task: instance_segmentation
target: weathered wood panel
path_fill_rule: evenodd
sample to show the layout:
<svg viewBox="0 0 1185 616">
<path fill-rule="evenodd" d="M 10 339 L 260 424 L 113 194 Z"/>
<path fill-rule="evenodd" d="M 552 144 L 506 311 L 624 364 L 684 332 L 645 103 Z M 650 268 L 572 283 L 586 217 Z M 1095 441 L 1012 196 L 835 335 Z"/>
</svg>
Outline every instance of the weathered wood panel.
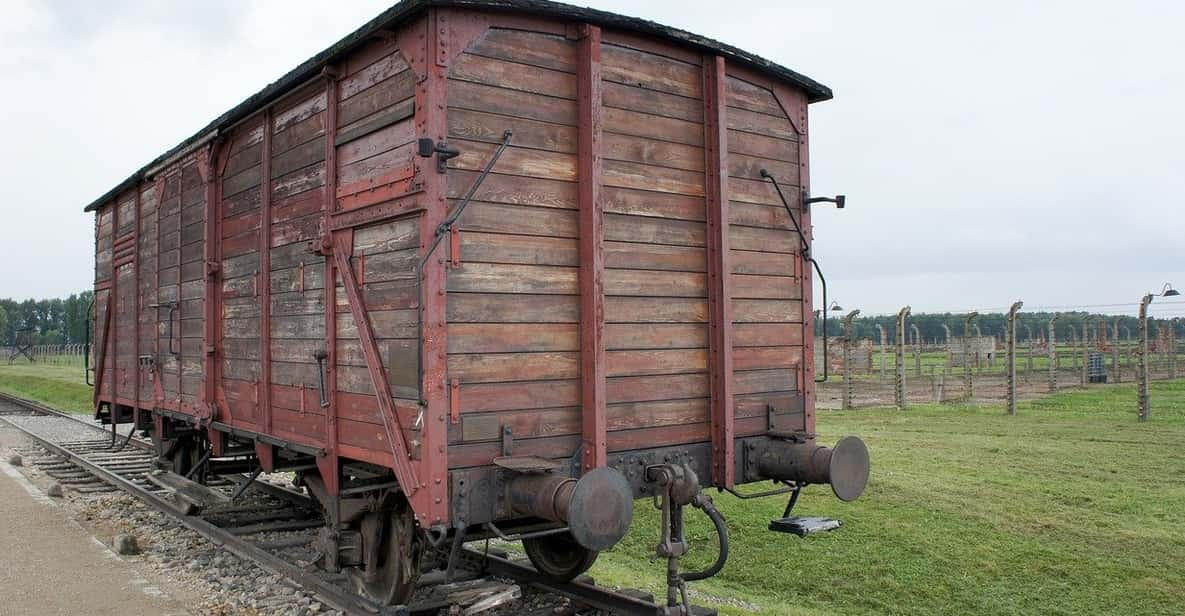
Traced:
<svg viewBox="0 0 1185 616">
<path fill-rule="evenodd" d="M 474 45 L 452 63 L 448 87 L 449 137 L 463 154 L 450 162 L 449 195 L 453 205 L 469 188 L 501 142 L 506 129 L 514 132 L 511 142 L 459 220 L 459 264 L 447 274 L 449 376 L 460 384 L 458 405 L 462 414 L 461 427 L 449 429 L 452 442 L 487 440 L 506 422 L 521 439 L 570 433 L 579 399 L 578 335 L 579 307 L 576 194 L 576 51 L 574 42 L 554 34 L 494 29 L 483 34 Z M 548 426 L 541 418 L 567 414 L 567 421 Z"/>
</svg>

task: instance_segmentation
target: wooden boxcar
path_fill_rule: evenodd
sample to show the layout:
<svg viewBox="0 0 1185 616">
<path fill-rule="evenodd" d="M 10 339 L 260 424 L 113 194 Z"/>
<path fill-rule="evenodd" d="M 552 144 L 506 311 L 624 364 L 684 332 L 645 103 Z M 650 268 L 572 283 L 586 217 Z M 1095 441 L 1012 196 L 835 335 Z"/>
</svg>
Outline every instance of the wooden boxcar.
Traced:
<svg viewBox="0 0 1185 616">
<path fill-rule="evenodd" d="M 231 110 L 85 208 L 96 213 L 95 412 L 109 422 L 136 422 L 156 439 L 163 464 L 197 476 L 238 469 L 293 470 L 327 508 L 326 566 L 364 571 L 372 596 L 401 601 L 415 573 L 395 571 L 374 543 L 408 545 L 460 537 L 570 525 L 568 540 L 534 538 L 535 555 L 584 549 L 583 561 L 554 572 L 571 574 L 622 535 L 633 498 L 658 492 L 648 468 L 667 463 L 693 469 L 698 485 L 724 488 L 756 480 L 827 481 L 828 477 L 760 462 L 783 449 L 832 456 L 814 444 L 812 284 L 808 253 L 808 103 L 830 99 L 830 90 L 807 77 L 724 44 L 641 20 L 536 0 L 410 0 L 400 3 Z M 849 462 L 846 498 L 868 477 L 862 443 Z"/>
</svg>

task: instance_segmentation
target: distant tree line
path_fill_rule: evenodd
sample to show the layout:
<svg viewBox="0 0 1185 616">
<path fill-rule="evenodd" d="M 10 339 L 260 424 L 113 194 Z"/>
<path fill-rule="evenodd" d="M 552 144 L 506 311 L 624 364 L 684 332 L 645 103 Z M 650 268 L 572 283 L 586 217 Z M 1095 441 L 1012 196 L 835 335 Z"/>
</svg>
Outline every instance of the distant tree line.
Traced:
<svg viewBox="0 0 1185 616">
<path fill-rule="evenodd" d="M 86 291 L 64 298 L 27 300 L 0 299 L 0 345 L 7 346 L 15 344 L 18 332 L 29 328 L 32 344 L 76 344 L 86 342 L 87 322 L 93 296 L 93 291 Z"/>
<path fill-rule="evenodd" d="M 1094 332 L 1100 323 L 1106 323 L 1108 339 L 1111 335 L 1114 319 L 1119 318 L 1119 334 L 1121 339 L 1125 339 L 1126 331 L 1130 331 L 1133 341 L 1138 334 L 1138 319 L 1133 316 L 1121 316 L 1097 314 L 1077 311 L 1053 313 L 1049 312 L 1017 313 L 1017 332 L 1019 341 L 1027 341 L 1029 328 L 1034 338 L 1044 335 L 1047 339 L 1050 319 L 1056 314 L 1058 318 L 1055 326 L 1058 341 L 1067 341 L 1071 325 L 1080 337 L 1083 325 L 1089 321 Z M 912 325 L 917 325 L 924 342 L 944 342 L 945 334 L 942 325 L 946 323 L 954 337 L 963 335 L 966 313 L 914 313 L 906 319 L 908 341 L 912 341 Z M 859 317 L 853 320 L 854 332 L 857 338 L 871 338 L 875 343 L 879 343 L 879 334 L 876 329 L 877 323 L 883 328 L 891 344 L 894 338 L 896 316 L 892 315 Z M 999 337 L 1006 327 L 1007 313 L 980 313 L 975 321 L 982 335 Z M 846 312 L 834 311 L 828 314 L 828 336 L 838 336 L 841 332 L 841 321 Z M 1149 318 L 1149 335 L 1155 337 L 1163 326 L 1170 326 L 1166 320 Z M 822 335 L 822 319 L 816 318 L 816 335 Z"/>
</svg>

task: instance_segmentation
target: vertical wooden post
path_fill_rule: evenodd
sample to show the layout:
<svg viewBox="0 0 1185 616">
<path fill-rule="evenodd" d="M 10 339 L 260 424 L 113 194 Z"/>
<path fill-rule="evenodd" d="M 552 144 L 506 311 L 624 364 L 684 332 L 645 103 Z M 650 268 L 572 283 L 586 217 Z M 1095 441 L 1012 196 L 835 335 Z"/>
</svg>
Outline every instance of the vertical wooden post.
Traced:
<svg viewBox="0 0 1185 616">
<path fill-rule="evenodd" d="M 420 526 L 425 527 L 443 524 L 450 520 L 447 436 L 447 417 L 450 402 L 447 374 L 447 269 L 443 259 L 433 258 L 426 263 L 421 274 L 423 304 L 421 321 L 422 359 L 422 440 L 434 446 L 424 448 L 421 463 L 424 490 L 419 491 L 411 498 Z M 412 64 L 423 71 L 417 84 L 415 98 L 416 135 L 440 142 L 447 140 L 448 66 L 456 45 L 463 47 L 463 43 L 454 36 L 454 22 L 448 8 L 431 8 L 423 25 L 423 47 L 410 43 L 403 49 L 422 49 L 422 56 L 410 58 Z M 448 175 L 436 172 L 435 160 L 416 157 L 416 164 L 424 183 L 424 201 L 426 209 L 420 225 L 421 251 L 426 250 L 438 227 L 448 215 Z M 338 271 L 344 280 L 346 271 Z"/>
<path fill-rule="evenodd" d="M 220 139 L 212 144 L 204 161 L 199 161 L 199 171 L 206 183 L 205 242 L 203 249 L 205 288 L 203 303 L 203 341 L 201 402 L 212 420 L 218 417 L 217 391 L 221 369 L 217 342 L 221 311 L 221 288 L 220 281 L 221 259 L 220 207 L 221 193 L 220 179 L 226 162 L 229 145 Z"/>
<path fill-rule="evenodd" d="M 709 374 L 713 464 L 713 484 L 719 487 L 730 487 L 734 484 L 735 467 L 733 463 L 734 437 L 733 367 L 732 360 L 732 318 L 730 284 L 728 201 L 728 162 L 726 100 L 726 64 L 722 56 L 705 56 L 703 60 L 703 77 L 705 144 L 705 176 L 707 220 L 708 297 L 709 301 Z"/>
<path fill-rule="evenodd" d="M 142 184 L 137 182 L 134 187 L 134 236 L 132 252 L 133 266 L 133 275 L 135 295 L 134 302 L 134 312 L 132 317 L 133 345 L 132 368 L 135 375 L 134 383 L 133 408 L 133 432 L 140 412 L 140 397 L 142 372 L 139 365 L 140 350 L 140 316 L 142 312 L 142 291 L 140 281 L 141 274 L 140 269 L 141 254 L 140 250 L 141 234 L 141 214 Z M 113 425 L 116 419 L 113 413 Z"/>
<path fill-rule="evenodd" d="M 1016 373 L 1016 313 L 1022 306 L 1024 302 L 1018 301 L 1012 304 L 1008 312 L 1006 336 L 1007 356 L 1006 362 L 1007 382 L 1007 413 L 1015 416 L 1017 408 Z"/>
<path fill-rule="evenodd" d="M 332 238 L 330 234 L 330 218 L 336 207 L 337 171 L 335 139 L 337 135 L 338 86 L 336 73 L 330 69 L 326 74 L 325 147 L 325 202 L 323 206 L 323 220 L 325 235 L 321 241 L 321 252 L 324 258 L 324 279 L 323 288 L 325 312 L 325 395 L 328 405 L 323 409 L 325 414 L 326 454 L 323 461 L 319 459 L 318 464 L 327 492 L 332 496 L 338 495 L 340 488 L 336 386 L 337 347 L 336 274 L 335 260 L 332 256 Z M 337 521 L 341 511 L 332 511 L 332 520 Z M 332 503 L 339 509 L 340 501 L 335 498 Z"/>
<path fill-rule="evenodd" d="M 578 169 L 579 187 L 578 200 L 580 227 L 579 250 L 580 258 L 581 372 L 582 442 L 582 467 L 585 472 L 607 464 L 606 369 L 604 334 L 604 293 L 603 214 L 600 196 L 602 164 L 601 151 L 602 130 L 601 107 L 601 32 L 598 26 L 584 24 L 579 30 L 577 73 L 578 103 Z"/>
<path fill-rule="evenodd" d="M 111 361 L 110 400 L 109 411 L 112 417 L 113 433 L 114 439 L 114 419 L 118 402 L 120 380 L 119 375 L 118 338 L 119 321 L 118 314 L 121 304 L 119 296 L 119 266 L 116 257 L 116 244 L 118 239 L 119 223 L 119 206 L 117 193 L 112 202 L 112 219 L 111 242 L 112 249 L 109 300 L 110 298 L 109 311 L 110 328 L 104 335 L 105 344 L 110 344 Z M 178 364 L 178 375 L 182 371 Z M 180 382 L 178 388 L 178 396 L 180 396 Z M 178 242 L 178 253 L 180 250 L 180 242 Z M 179 291 L 177 300 L 181 300 Z M 104 354 L 108 353 L 105 347 Z"/>
<path fill-rule="evenodd" d="M 271 341 L 270 318 L 271 314 L 270 295 L 270 250 L 272 218 L 271 203 L 272 113 L 269 107 L 262 113 L 261 186 L 258 288 L 260 319 L 259 329 L 260 343 L 260 363 L 258 393 L 258 404 L 261 422 L 261 431 L 267 434 L 274 433 L 271 408 Z M 274 462 L 274 447 L 257 441 L 256 450 L 261 467 L 269 473 Z"/>
<path fill-rule="evenodd" d="M 906 342 L 905 321 L 911 312 L 910 306 L 905 306 L 898 312 L 896 320 L 896 344 L 895 405 L 898 410 L 903 410 L 907 407 L 906 388 L 905 351 Z"/>
</svg>

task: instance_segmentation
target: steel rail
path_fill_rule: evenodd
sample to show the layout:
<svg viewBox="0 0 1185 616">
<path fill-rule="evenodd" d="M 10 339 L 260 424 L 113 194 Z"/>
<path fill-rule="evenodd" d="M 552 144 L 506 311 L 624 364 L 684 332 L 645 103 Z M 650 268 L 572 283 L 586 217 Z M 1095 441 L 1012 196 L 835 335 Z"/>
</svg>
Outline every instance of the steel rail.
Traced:
<svg viewBox="0 0 1185 616">
<path fill-rule="evenodd" d="M 286 577 L 316 594 L 318 600 L 333 608 L 352 615 L 391 614 L 404 613 L 400 609 L 381 606 L 359 595 L 348 592 L 326 580 L 322 579 L 226 530 L 200 518 L 187 515 L 170 501 L 124 477 L 93 462 L 31 429 L 12 422 L 4 421 L 36 441 L 42 446 L 90 473 L 100 480 L 137 498 L 154 509 L 171 517 L 216 545 L 243 559 L 253 562 L 268 572 Z M 68 415 L 29 401 L 5 394 L 0 394 L 3 400 L 35 412 L 62 417 Z M 4 415 L 0 414 L 0 420 L 5 420 Z"/>
<path fill-rule="evenodd" d="M 582 604 L 614 614 L 620 614 L 630 616 L 661 616 L 666 613 L 666 609 L 653 602 L 587 583 L 575 581 L 564 583 L 544 581 L 534 569 L 494 554 L 486 554 L 466 547 L 463 552 L 468 565 L 493 575 L 508 578 L 550 592 L 566 596 Z"/>
<path fill-rule="evenodd" d="M 5 420 L 5 414 L 0 412 L 0 420 L 26 434 L 44 447 L 90 473 L 98 479 L 139 499 L 151 507 L 171 517 L 216 545 L 275 574 L 284 576 L 317 595 L 317 600 L 346 614 L 396 616 L 421 613 L 415 606 L 381 606 L 360 595 L 345 590 L 253 544 L 249 541 L 201 518 L 187 515 L 170 501 L 131 480 L 88 460 L 84 456 L 28 428 Z M 532 568 L 495 554 L 489 554 L 465 547 L 461 552 L 461 568 L 475 574 L 502 577 L 571 599 L 579 604 L 626 616 L 663 616 L 666 609 L 654 602 L 584 582 L 557 583 L 545 580 Z M 39 414 L 72 420 L 105 436 L 107 430 L 72 415 L 23 398 L 0 393 L 0 400 Z M 293 501 L 297 505 L 316 502 L 301 494 L 275 485 L 257 482 L 251 485 L 275 496 Z M 152 443 L 134 438 L 130 443 L 139 448 L 152 451 Z M 235 474 L 231 478 L 245 481 L 248 477 Z"/>
</svg>

